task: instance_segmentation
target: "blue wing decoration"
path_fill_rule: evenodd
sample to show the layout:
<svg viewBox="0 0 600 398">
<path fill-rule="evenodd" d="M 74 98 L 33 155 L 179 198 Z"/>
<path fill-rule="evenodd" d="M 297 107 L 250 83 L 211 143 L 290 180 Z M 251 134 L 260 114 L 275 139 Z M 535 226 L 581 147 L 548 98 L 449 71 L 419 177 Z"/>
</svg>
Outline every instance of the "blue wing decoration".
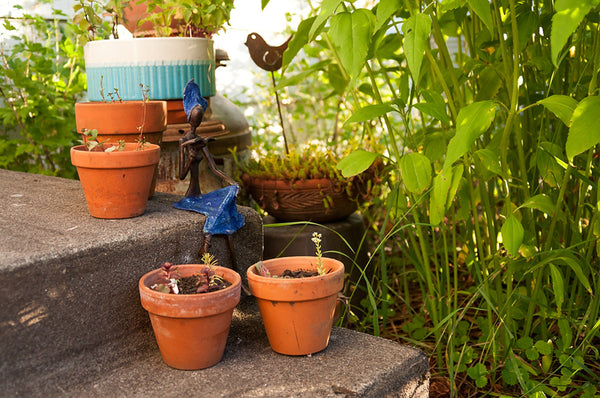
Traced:
<svg viewBox="0 0 600 398">
<path fill-rule="evenodd" d="M 191 196 L 174 203 L 174 207 L 178 209 L 197 212 L 207 216 L 203 231 L 208 234 L 224 234 L 231 235 L 243 226 L 245 222 L 244 217 L 237 211 L 236 200 L 239 188 L 239 185 L 232 185 L 198 196 Z"/>
</svg>

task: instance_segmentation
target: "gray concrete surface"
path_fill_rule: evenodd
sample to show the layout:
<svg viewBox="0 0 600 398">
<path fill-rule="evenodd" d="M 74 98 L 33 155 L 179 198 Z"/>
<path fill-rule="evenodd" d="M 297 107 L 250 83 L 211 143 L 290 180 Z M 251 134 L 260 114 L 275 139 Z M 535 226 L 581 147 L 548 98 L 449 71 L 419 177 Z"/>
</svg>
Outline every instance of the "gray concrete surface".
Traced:
<svg viewBox="0 0 600 398">
<path fill-rule="evenodd" d="M 156 396 L 241 397 L 426 397 L 428 389 L 428 360 L 422 351 L 347 329 L 334 328 L 329 347 L 322 352 L 308 357 L 288 357 L 274 353 L 270 348 L 253 298 L 245 296 L 235 312 L 225 356 L 217 366 L 201 371 L 180 371 L 169 368 L 162 362 L 147 315 L 139 303 L 137 281 L 142 274 L 166 261 L 181 263 L 196 262 L 201 243 L 200 234 L 204 221 L 203 216 L 172 209 L 172 204 L 179 196 L 158 193 L 149 203 L 145 215 L 129 220 L 98 220 L 89 216 L 78 181 L 0 170 L 0 340 L 0 396 L 45 397 L 152 397 Z M 235 236 L 236 258 L 243 269 L 258 260 L 262 252 L 262 225 L 260 217 L 251 209 L 239 207 L 248 224 Z M 210 250 L 225 264 L 229 263 L 226 240 L 214 237 Z"/>
</svg>

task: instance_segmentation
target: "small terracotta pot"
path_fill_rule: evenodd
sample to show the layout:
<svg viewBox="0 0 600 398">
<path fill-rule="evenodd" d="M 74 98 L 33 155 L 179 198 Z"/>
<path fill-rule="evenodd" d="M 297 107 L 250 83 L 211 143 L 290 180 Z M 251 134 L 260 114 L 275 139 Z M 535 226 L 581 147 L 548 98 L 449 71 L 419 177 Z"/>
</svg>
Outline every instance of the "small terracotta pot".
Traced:
<svg viewBox="0 0 600 398">
<path fill-rule="evenodd" d="M 166 129 L 167 123 L 167 105 L 165 101 L 126 101 L 124 102 L 81 102 L 75 104 L 75 111 L 77 131 L 81 134 L 83 129 L 97 129 L 99 141 L 117 142 L 122 140 L 128 143 L 138 142 L 139 134 L 139 127 L 143 126 L 143 135 L 148 143 L 161 145 L 163 133 Z M 152 197 L 155 191 L 158 169 L 156 168 L 153 178 L 149 196 Z"/>
<path fill-rule="evenodd" d="M 99 218 L 117 219 L 135 217 L 144 213 L 156 166 L 160 158 L 160 146 L 152 144 L 147 144 L 144 150 L 136 150 L 137 144 L 127 143 L 124 151 L 103 152 L 89 151 L 82 145 L 70 148 L 71 162 L 77 169 L 90 214 L 94 217 Z M 105 143 L 104 148 L 109 147 L 114 144 Z"/>
<path fill-rule="evenodd" d="M 259 276 L 255 264 L 248 269 L 247 274 L 250 291 L 256 298 L 271 348 L 278 353 L 289 355 L 306 355 L 321 351 L 327 347 L 333 322 L 338 293 L 343 288 L 344 278 L 344 265 L 340 261 L 329 258 L 322 258 L 327 274 L 305 278 L 278 278 Z M 284 257 L 262 261 L 272 275 L 281 275 L 285 269 L 295 270 L 302 269 L 314 271 L 317 267 L 317 257 Z"/>
<path fill-rule="evenodd" d="M 161 275 L 160 268 L 145 274 L 139 281 L 139 289 L 142 307 L 148 311 L 158 346 L 162 357 L 166 364 L 176 369 L 193 370 L 206 368 L 214 365 L 222 359 L 228 335 L 234 308 L 240 300 L 241 284 L 241 276 L 234 271 L 224 267 L 214 266 L 215 273 L 233 284 L 225 289 L 208 293 L 186 295 L 162 293 L 149 288 L 158 281 Z M 199 271 L 205 264 L 189 264 L 187 265 L 178 265 L 178 273 L 183 277 L 191 276 Z"/>
</svg>

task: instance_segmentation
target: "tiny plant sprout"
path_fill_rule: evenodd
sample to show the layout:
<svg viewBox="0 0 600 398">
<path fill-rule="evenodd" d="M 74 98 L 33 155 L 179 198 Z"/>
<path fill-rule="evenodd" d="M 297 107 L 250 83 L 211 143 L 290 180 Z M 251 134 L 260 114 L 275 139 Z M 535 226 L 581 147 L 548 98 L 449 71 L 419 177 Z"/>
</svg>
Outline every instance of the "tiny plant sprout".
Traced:
<svg viewBox="0 0 600 398">
<path fill-rule="evenodd" d="M 180 276 L 177 271 L 177 267 L 171 263 L 166 262 L 161 265 L 161 277 L 160 281 L 152 286 L 151 288 L 159 292 L 177 294 L 179 293 L 178 283 L 177 283 Z"/>
<path fill-rule="evenodd" d="M 321 241 L 322 235 L 314 231 L 311 239 L 315 245 L 315 249 L 317 260 L 317 270 L 319 274 L 320 275 L 324 275 L 326 272 L 323 264 L 322 257 Z"/>
<path fill-rule="evenodd" d="M 270 277 L 271 276 L 269 271 L 262 261 L 258 261 L 260 262 L 256 263 L 256 268 L 258 272 L 261 276 L 268 277 Z"/>
</svg>

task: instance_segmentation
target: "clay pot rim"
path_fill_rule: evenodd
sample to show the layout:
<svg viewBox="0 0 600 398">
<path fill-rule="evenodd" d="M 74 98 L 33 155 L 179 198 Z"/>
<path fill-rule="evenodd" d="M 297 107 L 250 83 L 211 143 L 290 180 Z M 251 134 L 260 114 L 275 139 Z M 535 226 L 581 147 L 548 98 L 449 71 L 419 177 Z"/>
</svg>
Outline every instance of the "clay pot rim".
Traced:
<svg viewBox="0 0 600 398">
<path fill-rule="evenodd" d="M 234 288 L 239 284 L 241 284 L 241 276 L 235 271 L 229 268 L 221 266 L 212 266 L 212 267 L 216 274 L 228 281 L 231 285 L 224 289 L 211 292 L 196 294 L 198 295 L 164 293 L 150 288 L 149 284 L 153 284 L 155 280 L 150 280 L 159 273 L 161 269 L 155 269 L 146 273 L 140 278 L 139 283 L 140 288 L 147 290 L 158 297 L 169 298 L 177 300 L 185 300 L 186 298 L 199 296 L 206 297 L 215 296 L 219 293 L 229 289 Z M 202 267 L 208 267 L 208 264 L 176 264 L 172 266 L 177 268 L 182 277 L 192 276 L 196 270 Z"/>
<path fill-rule="evenodd" d="M 160 292 L 150 288 L 157 278 L 161 269 L 155 269 L 144 274 L 139 280 L 138 285 L 142 306 L 146 310 L 155 314 L 175 318 L 186 318 L 210 316 L 224 312 L 234 307 L 239 303 L 241 291 L 241 277 L 235 270 L 220 266 L 212 266 L 216 273 L 232 284 L 226 288 L 216 291 L 198 294 L 173 294 Z M 181 264 L 175 265 L 182 277 L 190 276 L 200 267 L 206 266 L 206 264 Z M 214 302 L 209 305 L 202 305 L 206 302 Z"/>
<path fill-rule="evenodd" d="M 146 101 L 142 100 L 124 100 L 120 101 L 108 101 L 104 102 L 100 101 L 88 101 L 76 102 L 75 105 L 77 107 L 89 107 L 96 106 L 94 107 L 123 106 L 134 106 L 141 105 L 145 103 L 152 106 L 163 106 L 162 103 L 166 104 L 167 100 L 150 100 Z"/>
<path fill-rule="evenodd" d="M 161 148 L 159 145 L 148 143 L 145 144 L 143 149 L 138 151 L 137 149 L 138 143 L 125 143 L 125 150 L 116 150 L 111 152 L 97 151 L 88 151 L 84 145 L 80 145 L 74 146 L 71 149 L 75 151 L 82 152 L 86 152 L 94 156 L 99 156 L 95 154 L 101 154 L 114 155 L 133 152 L 139 152 L 154 151 Z M 119 146 L 119 143 L 111 142 L 103 142 L 103 147 L 106 148 L 113 146 Z"/>
</svg>

